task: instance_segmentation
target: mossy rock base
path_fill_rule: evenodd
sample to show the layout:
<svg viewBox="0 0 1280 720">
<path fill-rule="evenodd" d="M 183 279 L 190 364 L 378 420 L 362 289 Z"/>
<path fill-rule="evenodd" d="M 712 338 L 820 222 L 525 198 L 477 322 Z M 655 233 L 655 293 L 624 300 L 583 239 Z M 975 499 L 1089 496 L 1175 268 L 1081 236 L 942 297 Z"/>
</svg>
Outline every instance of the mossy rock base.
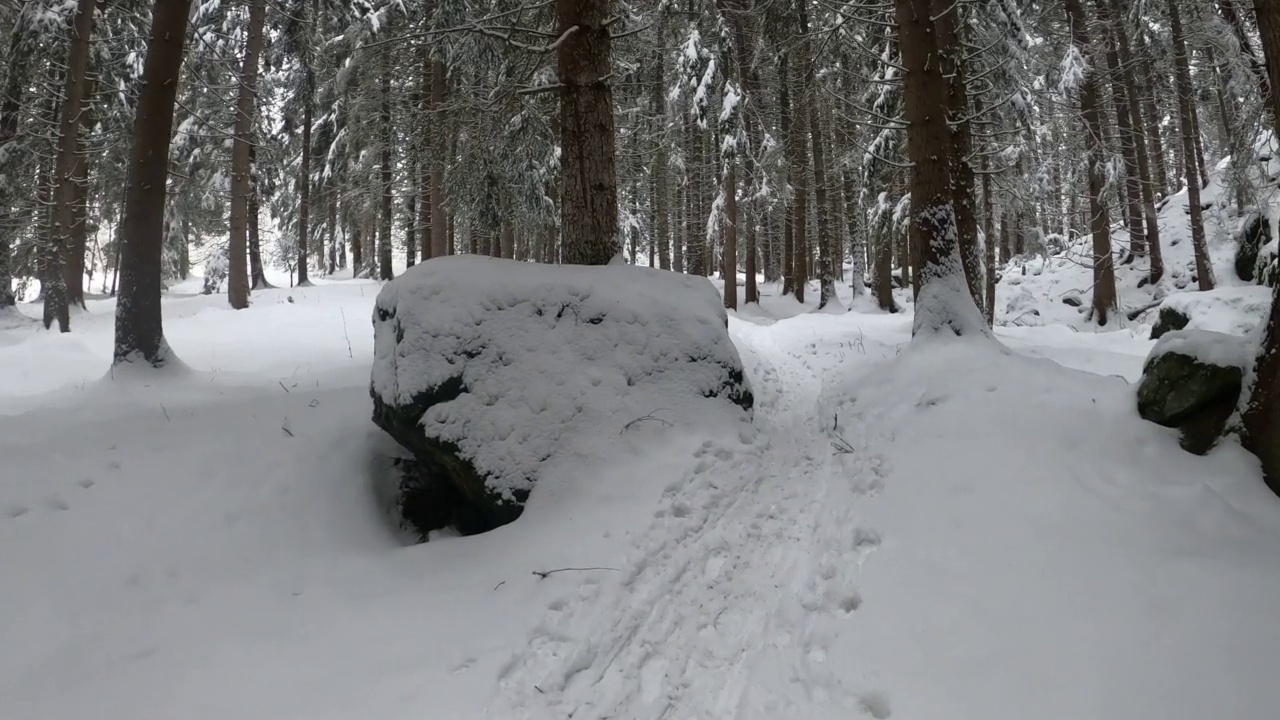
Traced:
<svg viewBox="0 0 1280 720">
<path fill-rule="evenodd" d="M 1187 451 L 1199 455 L 1207 453 L 1216 443 L 1237 405 L 1242 388 L 1243 372 L 1239 367 L 1208 364 L 1195 357 L 1177 352 L 1167 352 L 1148 359 L 1137 393 L 1137 403 L 1140 416 L 1159 425 L 1179 429 L 1181 433 L 1180 445 Z"/>
<path fill-rule="evenodd" d="M 415 460 L 398 462 L 402 472 L 399 503 L 402 519 L 424 539 L 432 531 L 452 526 L 464 535 L 483 533 L 514 521 L 521 515 L 528 493 L 517 493 L 512 499 L 490 491 L 470 460 L 463 456 L 455 444 L 426 436 L 420 420 L 428 407 L 457 397 L 463 391 L 460 380 L 422 396 L 405 406 L 394 406 L 384 402 L 377 394 L 373 394 L 373 422 L 414 455 Z"/>
<path fill-rule="evenodd" d="M 1158 312 L 1157 322 L 1153 326 L 1150 335 L 1150 339 L 1158 339 L 1169 332 L 1185 329 L 1190 324 L 1190 318 L 1181 312 L 1170 307 L 1161 307 Z"/>
</svg>

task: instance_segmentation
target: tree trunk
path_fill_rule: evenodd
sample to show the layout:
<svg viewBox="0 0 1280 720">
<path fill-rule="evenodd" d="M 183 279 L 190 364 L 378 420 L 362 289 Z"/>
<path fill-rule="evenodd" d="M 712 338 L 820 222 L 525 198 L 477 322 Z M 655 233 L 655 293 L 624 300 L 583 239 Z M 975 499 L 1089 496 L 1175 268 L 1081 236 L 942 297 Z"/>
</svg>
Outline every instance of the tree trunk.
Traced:
<svg viewBox="0 0 1280 720">
<path fill-rule="evenodd" d="M 805 288 L 807 283 L 808 247 L 807 243 L 808 145 L 808 133 L 805 129 L 806 117 L 803 113 L 804 92 L 800 93 L 798 102 L 791 102 L 789 90 L 798 72 L 790 68 L 789 56 L 784 55 L 780 69 L 780 82 L 787 97 L 784 112 L 783 128 L 789 181 L 793 189 L 791 208 L 791 240 L 790 245 L 791 289 L 799 303 L 804 304 Z M 805 79 L 801 76 L 801 88 Z"/>
<path fill-rule="evenodd" d="M 260 202 L 255 160 L 250 171 L 251 185 L 248 210 L 248 237 L 251 289 L 256 290 L 268 289 L 274 287 L 265 277 L 265 270 L 261 252 L 260 221 Z"/>
<path fill-rule="evenodd" d="M 819 259 L 817 272 L 820 284 L 819 310 L 835 299 L 834 261 L 831 243 L 831 232 L 826 180 L 825 145 L 818 109 L 818 100 L 814 86 L 814 59 L 809 38 L 809 24 L 805 3 L 797 2 L 795 6 L 800 32 L 801 76 L 801 101 L 804 108 L 802 121 L 807 123 L 812 154 L 815 203 L 815 220 Z M 802 147 L 800 152 L 806 152 L 807 148 Z M 802 169 L 801 173 L 807 174 L 807 170 Z"/>
<path fill-rule="evenodd" d="M 383 281 L 389 281 L 394 277 L 393 268 L 393 190 L 392 147 L 394 140 L 392 124 L 391 95 L 391 69 L 389 52 L 384 50 L 382 66 L 381 100 L 380 117 L 382 129 L 381 156 L 381 226 L 379 234 L 378 255 L 378 278 Z"/>
<path fill-rule="evenodd" d="M 657 264 L 663 271 L 671 268 L 669 223 L 668 218 L 668 182 L 669 162 L 665 134 L 667 117 L 664 91 L 665 75 L 665 44 L 667 21 L 667 12 L 659 10 L 657 33 L 659 49 L 654 60 L 654 78 L 650 87 L 650 109 L 653 125 L 654 159 L 651 173 L 650 226 L 655 237 L 651 244 L 656 245 Z"/>
<path fill-rule="evenodd" d="M 152 26 L 145 59 L 133 130 L 133 148 L 129 167 L 120 241 L 120 295 L 116 308 L 113 365 L 141 360 L 157 368 L 173 358 L 163 335 L 161 306 L 163 233 L 169 151 L 177 86 L 183 55 L 190 0 L 157 0 L 152 13 Z"/>
<path fill-rule="evenodd" d="M 1115 114 L 1125 171 L 1124 193 L 1126 202 L 1126 220 L 1130 242 L 1129 250 L 1135 256 L 1146 255 L 1147 245 L 1142 199 L 1142 182 L 1138 159 L 1139 147 L 1134 127 L 1141 122 L 1132 115 L 1127 86 L 1124 82 L 1119 50 L 1119 37 L 1125 30 L 1119 23 L 1119 15 L 1113 14 L 1111 4 L 1114 0 L 1099 0 L 1095 3 L 1099 18 L 1106 27 L 1106 46 L 1105 55 L 1110 78 Z"/>
<path fill-rule="evenodd" d="M 417 218 L 418 206 L 416 193 L 411 192 L 406 196 L 404 205 L 405 215 L 404 234 L 406 250 L 406 268 L 412 268 L 416 263 L 416 254 L 415 250 L 417 229 L 415 225 Z M 416 173 L 411 170 L 409 177 L 415 177 Z"/>
<path fill-rule="evenodd" d="M 1135 59 L 1141 61 L 1139 65 L 1144 69 L 1143 79 L 1145 86 L 1141 88 L 1142 103 L 1145 117 L 1146 134 L 1150 142 L 1150 157 L 1152 161 L 1153 181 L 1153 189 L 1163 197 L 1177 191 L 1170 183 L 1170 175 L 1167 168 L 1163 137 L 1161 131 L 1160 119 L 1162 115 L 1158 106 L 1156 93 L 1158 86 L 1154 72 L 1155 58 L 1140 31 L 1135 36 L 1139 42 L 1138 50 L 1141 57 Z"/>
<path fill-rule="evenodd" d="M 985 294 L 983 284 L 982 256 L 977 240 L 977 220 L 974 209 L 975 174 L 971 165 L 972 143 L 969 115 L 969 106 L 964 51 L 959 34 L 961 5 L 951 0 L 933 0 L 937 41 L 941 48 L 947 48 L 941 54 L 943 72 L 947 85 L 947 111 L 950 118 L 949 164 L 952 170 L 952 198 L 961 257 L 968 289 L 974 301 L 980 308 L 984 306 Z"/>
<path fill-rule="evenodd" d="M 950 46 L 938 47 L 930 0 L 896 0 L 896 12 L 902 61 L 905 68 L 903 91 L 908 132 L 908 154 L 912 166 L 911 179 L 910 242 L 917 254 L 920 287 L 913 326 L 913 336 L 925 336 L 950 332 L 956 336 L 986 332 L 986 328 L 966 285 L 953 206 L 952 174 L 949 164 L 951 138 L 945 113 L 936 110 L 948 107 L 948 86 L 938 57 L 954 52 Z"/>
<path fill-rule="evenodd" d="M 1195 99 L 1190 72 L 1190 63 L 1183 30 L 1178 0 L 1169 0 L 1170 21 L 1176 74 L 1177 92 L 1180 111 L 1180 122 L 1193 247 L 1199 289 L 1204 291 L 1213 289 L 1215 284 L 1209 259 L 1203 222 L 1200 191 L 1201 187 L 1198 165 L 1196 142 Z"/>
<path fill-rule="evenodd" d="M 432 63 L 431 103 L 432 113 L 430 118 L 433 136 L 430 215 L 432 224 L 430 257 L 445 257 L 448 253 L 448 232 L 447 217 L 444 211 L 444 183 L 446 164 L 445 151 L 447 147 L 447 141 L 443 119 L 444 115 L 443 105 L 447 88 L 447 69 L 444 63 L 437 60 Z"/>
<path fill-rule="evenodd" d="M 327 223 L 328 265 L 327 271 L 329 275 L 333 275 L 337 270 L 338 260 L 338 245 L 336 241 L 337 207 L 336 191 L 330 188 L 327 206 Z M 343 253 L 345 257 L 345 248 Z"/>
<path fill-rule="evenodd" d="M 507 259 L 514 259 L 514 250 L 515 244 L 514 229 L 510 222 L 504 222 L 501 227 L 500 233 L 498 239 L 498 252 L 496 256 Z"/>
<path fill-rule="evenodd" d="M 1114 264 L 1111 252 L 1109 215 L 1105 196 L 1105 152 L 1103 147 L 1098 75 L 1094 64 L 1086 70 L 1082 86 L 1079 91 L 1085 143 L 1089 194 L 1089 207 L 1093 252 L 1093 317 L 1099 325 L 1105 326 L 1117 304 Z M 1090 45 L 1086 12 L 1080 0 L 1063 0 L 1070 27 L 1072 42 L 1082 57 L 1088 57 Z"/>
<path fill-rule="evenodd" d="M 87 70 L 91 38 L 94 22 L 94 0 L 78 0 L 65 70 L 64 96 L 59 121 L 57 155 L 51 180 L 54 204 L 51 213 L 50 237 L 43 251 L 42 287 L 44 296 L 43 321 L 47 330 L 56 319 L 61 332 L 69 332 L 69 295 L 67 279 L 64 274 L 63 264 L 70 249 L 70 234 L 75 212 L 78 165 L 82 162 L 78 138 L 87 86 Z M 81 287 L 84 279 L 78 277 L 74 285 Z M 80 294 L 83 305 L 82 288 Z"/>
<path fill-rule="evenodd" d="M 996 245 L 994 216 L 995 210 L 992 195 L 990 175 L 988 168 L 987 156 L 984 154 L 981 159 L 983 208 L 983 226 L 985 277 L 983 310 L 988 327 L 994 327 L 996 292 Z"/>
<path fill-rule="evenodd" d="M 78 134 L 75 141 L 75 153 L 71 178 L 73 194 L 70 225 L 67 229 L 64 262 L 64 273 L 68 304 L 86 308 L 84 294 L 85 272 L 85 259 L 88 247 L 89 193 L 89 160 Z M 94 126 L 91 99 L 95 83 L 86 79 L 83 108 L 80 114 L 80 128 L 87 133 Z"/>
<path fill-rule="evenodd" d="M 246 254 L 251 187 L 250 166 L 250 149 L 256 104 L 259 57 L 263 42 L 263 26 L 265 19 L 265 0 L 250 0 L 247 37 L 236 104 L 232 158 L 228 292 L 229 304 L 235 309 L 248 308 L 250 287 L 246 263 Z"/>
<path fill-rule="evenodd" d="M 297 286 L 306 287 L 311 285 L 308 274 L 308 265 L 309 261 L 308 246 L 310 227 L 309 223 L 311 206 L 311 140 L 313 116 L 314 77 L 308 68 L 305 82 L 303 104 L 302 152 L 299 185 L 299 220 L 297 254 Z"/>
<path fill-rule="evenodd" d="M 1274 287 L 1272 303 L 1253 370 L 1254 381 L 1242 417 L 1244 444 L 1260 458 L 1266 483 L 1275 493 L 1280 494 L 1280 282 Z M 1270 80 L 1270 88 L 1280 88 L 1280 6 L 1273 0 L 1255 0 L 1254 7 Z M 1270 95 L 1269 104 L 1274 118 L 1280 118 L 1280 92 Z"/>
<path fill-rule="evenodd" d="M 556 0 L 559 40 L 557 59 L 561 104 L 562 259 L 567 264 L 606 265 L 619 251 L 616 230 L 618 208 L 615 161 L 615 138 L 611 81 L 610 32 L 610 0 Z"/>
<path fill-rule="evenodd" d="M 5 146 L 17 136 L 25 92 L 29 87 L 32 59 L 37 55 L 32 52 L 31 44 L 36 35 L 36 3 L 24 3 L 19 6 L 10 37 L 3 93 L 0 97 L 0 147 Z M 0 311 L 14 307 L 16 300 L 12 288 L 13 273 L 12 264 L 12 239 L 17 233 L 10 214 L 12 201 L 15 195 L 14 168 L 21 160 L 10 156 L 0 166 Z"/>
<path fill-rule="evenodd" d="M 1153 285 L 1159 283 L 1163 276 L 1164 270 L 1157 214 L 1155 206 L 1154 185 L 1148 151 L 1147 135 L 1142 116 L 1139 91 L 1133 66 L 1133 55 L 1130 48 L 1128 24 L 1124 22 L 1125 14 L 1119 0 L 1102 0 L 1111 4 L 1111 16 L 1116 20 L 1115 31 L 1123 82 L 1131 120 L 1132 142 L 1139 175 L 1138 191 L 1141 197 L 1144 220 L 1146 247 L 1149 257 L 1149 283 Z"/>
</svg>

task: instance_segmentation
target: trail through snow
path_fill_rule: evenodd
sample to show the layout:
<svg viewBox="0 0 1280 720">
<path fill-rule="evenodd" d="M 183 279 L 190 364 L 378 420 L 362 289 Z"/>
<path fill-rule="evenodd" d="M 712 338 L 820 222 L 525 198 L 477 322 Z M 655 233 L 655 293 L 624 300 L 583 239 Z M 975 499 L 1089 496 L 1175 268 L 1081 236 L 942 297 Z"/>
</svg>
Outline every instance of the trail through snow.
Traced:
<svg viewBox="0 0 1280 720">
<path fill-rule="evenodd" d="M 650 718 L 770 718 L 859 711 L 880 719 L 889 715 L 887 703 L 878 688 L 849 686 L 847 673 L 836 674 L 825 668 L 827 635 L 821 629 L 824 620 L 846 621 L 863 604 L 857 583 L 861 564 L 880 543 L 879 533 L 856 518 L 857 501 L 880 488 L 882 464 L 868 450 L 869 431 L 859 424 L 846 425 L 837 439 L 825 430 L 818 408 L 828 366 L 816 365 L 803 354 L 780 346 L 773 328 L 738 323 L 735 334 L 756 390 L 755 430 L 743 433 L 738 444 L 703 443 L 690 472 L 667 486 L 663 501 L 618 577 L 589 577 L 576 593 L 551 602 L 547 618 L 532 631 L 527 649 L 515 654 L 500 673 L 501 694 L 489 715 L 497 717 Z"/>
</svg>

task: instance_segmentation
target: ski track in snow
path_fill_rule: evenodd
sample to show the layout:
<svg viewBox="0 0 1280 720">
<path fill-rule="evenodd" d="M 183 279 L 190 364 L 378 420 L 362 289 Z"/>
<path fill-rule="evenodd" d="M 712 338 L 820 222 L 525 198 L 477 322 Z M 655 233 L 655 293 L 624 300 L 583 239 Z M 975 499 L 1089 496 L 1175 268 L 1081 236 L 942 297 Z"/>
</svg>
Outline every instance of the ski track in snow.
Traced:
<svg viewBox="0 0 1280 720">
<path fill-rule="evenodd" d="M 882 486 L 884 471 L 866 423 L 845 423 L 837 434 L 849 446 L 838 452 L 818 416 L 823 377 L 837 369 L 812 367 L 809 357 L 781 349 L 768 328 L 752 328 L 736 339 L 748 361 L 756 394 L 755 437 L 744 435 L 740 444 L 704 443 L 695 454 L 689 473 L 668 486 L 651 526 L 636 540 L 634 554 L 618 576 L 584 578 L 576 591 L 549 604 L 546 618 L 531 633 L 528 644 L 501 668 L 493 717 L 605 719 L 820 717 L 824 716 L 888 718 L 891 709 L 884 690 L 825 667 L 827 649 L 842 623 L 854 621 L 864 600 L 857 582 L 861 565 L 880 545 L 880 533 L 860 521 L 862 508 Z"/>
</svg>

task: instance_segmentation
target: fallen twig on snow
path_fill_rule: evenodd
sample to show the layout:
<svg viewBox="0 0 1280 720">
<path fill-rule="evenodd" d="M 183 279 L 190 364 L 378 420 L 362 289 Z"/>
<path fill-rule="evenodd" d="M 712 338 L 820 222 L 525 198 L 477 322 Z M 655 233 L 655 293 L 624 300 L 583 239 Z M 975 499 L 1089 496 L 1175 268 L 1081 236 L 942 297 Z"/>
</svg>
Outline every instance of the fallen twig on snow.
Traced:
<svg viewBox="0 0 1280 720">
<path fill-rule="evenodd" d="M 540 578 L 545 578 L 552 574 L 570 571 L 620 571 L 620 568 L 608 567 L 566 567 L 544 571 L 532 571 L 532 573 Z"/>
</svg>

